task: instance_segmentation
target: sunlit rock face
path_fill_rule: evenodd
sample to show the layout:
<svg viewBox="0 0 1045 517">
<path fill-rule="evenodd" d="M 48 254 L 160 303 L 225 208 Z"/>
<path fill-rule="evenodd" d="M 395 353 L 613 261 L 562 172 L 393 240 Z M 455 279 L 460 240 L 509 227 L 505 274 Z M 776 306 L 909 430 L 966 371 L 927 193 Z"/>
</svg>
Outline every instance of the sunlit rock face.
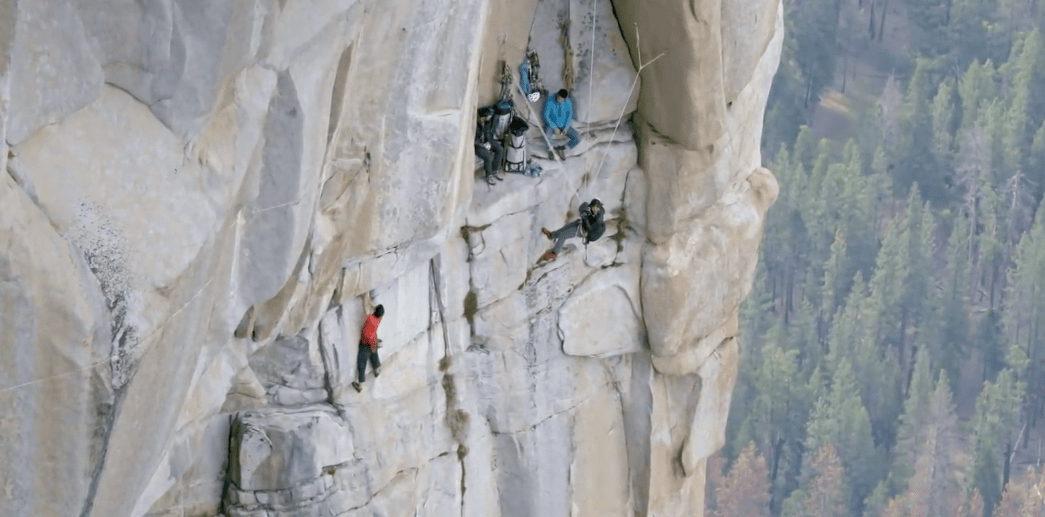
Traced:
<svg viewBox="0 0 1045 517">
<path fill-rule="evenodd" d="M 763 111 L 782 45 L 781 3 L 775 1 L 584 0 L 262 1 L 0 0 L 0 515 L 67 516 L 563 515 L 690 516 L 702 514 L 705 458 L 721 446 L 739 352 L 737 307 L 750 288 L 765 214 L 777 195 L 776 181 L 758 158 Z M 476 107 L 497 100 L 503 61 L 512 69 L 516 113 L 532 123 L 527 142 L 540 176 L 510 175 L 491 187 L 479 178 L 472 144 Z M 554 158 L 538 128 L 543 99 L 530 106 L 517 91 L 518 67 L 528 47 L 538 52 L 545 90 L 571 86 L 580 146 Z M 570 239 L 557 260 L 537 265 L 550 243 L 539 230 L 560 228 L 593 196 L 605 203 L 607 233 L 589 245 Z M 362 394 L 352 389 L 365 294 L 384 306 L 380 378 L 368 371 Z"/>
</svg>

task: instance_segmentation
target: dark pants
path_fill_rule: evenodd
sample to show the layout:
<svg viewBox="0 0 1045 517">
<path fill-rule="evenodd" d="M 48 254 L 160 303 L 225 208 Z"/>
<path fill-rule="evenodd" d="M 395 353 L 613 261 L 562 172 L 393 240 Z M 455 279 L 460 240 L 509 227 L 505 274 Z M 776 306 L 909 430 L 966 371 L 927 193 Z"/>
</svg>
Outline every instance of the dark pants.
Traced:
<svg viewBox="0 0 1045 517">
<path fill-rule="evenodd" d="M 361 342 L 359 344 L 357 358 L 358 382 L 361 383 L 365 382 L 365 373 L 367 361 L 369 361 L 374 369 L 381 367 L 377 350 L 371 350 L 369 346 Z"/>
<path fill-rule="evenodd" d="M 500 167 L 505 155 L 505 150 L 503 146 L 500 142 L 490 142 L 491 146 L 489 150 L 479 144 L 474 146 L 476 156 L 480 157 L 484 162 L 485 174 L 487 178 L 493 176 L 496 170 Z"/>
<path fill-rule="evenodd" d="M 550 233 L 555 241 L 552 252 L 558 255 L 566 239 L 578 236 L 581 221 L 579 219 L 565 225 L 561 228 Z"/>
</svg>

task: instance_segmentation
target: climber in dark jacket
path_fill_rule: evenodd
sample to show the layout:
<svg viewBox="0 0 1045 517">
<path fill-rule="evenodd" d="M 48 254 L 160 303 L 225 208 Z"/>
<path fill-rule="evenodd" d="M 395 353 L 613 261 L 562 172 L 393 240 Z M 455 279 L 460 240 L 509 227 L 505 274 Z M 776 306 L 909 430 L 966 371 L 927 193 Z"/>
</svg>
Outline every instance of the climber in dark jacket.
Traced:
<svg viewBox="0 0 1045 517">
<path fill-rule="evenodd" d="M 546 237 L 555 241 L 553 248 L 543 255 L 542 260 L 554 260 L 559 253 L 566 239 L 580 235 L 586 244 L 593 242 L 600 238 L 606 229 L 603 220 L 605 210 L 599 198 L 593 198 L 590 202 L 582 203 L 579 209 L 580 218 L 569 223 L 557 230 L 551 231 L 545 228 L 540 229 Z"/>
<path fill-rule="evenodd" d="M 546 100 L 542 114 L 545 125 L 545 131 L 549 138 L 556 136 L 565 136 L 569 138 L 567 146 L 572 149 L 580 143 L 580 137 L 576 130 L 571 127 L 573 112 L 573 104 L 569 96 L 569 91 L 565 89 L 560 89 L 555 96 Z M 556 148 L 562 150 L 561 146 Z"/>
<path fill-rule="evenodd" d="M 365 372 L 368 360 L 373 368 L 375 378 L 380 375 L 380 361 L 377 350 L 379 346 L 379 340 L 377 337 L 377 329 L 380 323 L 384 313 L 383 305 L 378 304 L 374 309 L 373 313 L 366 317 L 361 333 L 357 357 L 358 380 L 353 382 L 352 385 L 358 392 L 362 392 L 362 385 L 365 381 Z"/>
<path fill-rule="evenodd" d="M 489 107 L 484 107 L 479 110 L 474 143 L 475 154 L 484 161 L 485 177 L 488 184 L 494 184 L 494 180 L 500 180 L 504 179 L 497 172 L 503 162 L 505 150 L 494 130 L 494 125 L 492 121 L 493 109 Z"/>
</svg>

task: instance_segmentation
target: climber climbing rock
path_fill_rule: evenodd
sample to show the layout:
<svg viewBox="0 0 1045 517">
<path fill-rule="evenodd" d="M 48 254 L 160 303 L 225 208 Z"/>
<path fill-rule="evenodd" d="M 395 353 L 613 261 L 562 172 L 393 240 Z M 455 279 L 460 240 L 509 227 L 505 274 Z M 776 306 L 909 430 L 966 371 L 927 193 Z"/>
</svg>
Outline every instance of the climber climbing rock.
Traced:
<svg viewBox="0 0 1045 517">
<path fill-rule="evenodd" d="M 545 125 L 545 131 L 549 138 L 566 136 L 568 140 L 567 146 L 572 149 L 580 143 L 580 136 L 571 125 L 573 114 L 573 104 L 569 96 L 569 91 L 565 89 L 560 89 L 553 98 L 548 99 L 545 104 L 542 113 Z M 559 152 L 562 159 L 564 146 L 556 146 L 555 150 Z"/>
<path fill-rule="evenodd" d="M 496 134 L 493 121 L 494 109 L 490 107 L 479 108 L 474 144 L 475 154 L 484 161 L 485 177 L 488 184 L 493 185 L 495 180 L 502 180 L 503 176 L 496 174 L 504 158 L 504 148 Z"/>
<path fill-rule="evenodd" d="M 603 220 L 605 210 L 599 198 L 593 198 L 590 202 L 582 203 L 579 209 L 579 219 L 573 221 L 554 231 L 544 228 L 540 229 L 546 237 L 555 241 L 553 248 L 545 253 L 541 259 L 541 263 L 554 260 L 560 251 L 566 239 L 578 236 L 583 237 L 585 245 L 595 241 L 601 237 L 606 229 Z"/>
<path fill-rule="evenodd" d="M 362 392 L 362 385 L 365 381 L 365 372 L 368 360 L 373 368 L 375 378 L 380 375 L 380 362 L 378 354 L 379 340 L 377 336 L 377 329 L 384 314 L 384 306 L 379 304 L 374 308 L 373 313 L 366 317 L 361 333 L 357 357 L 357 365 L 358 379 L 351 384 L 358 392 Z M 364 298 L 364 306 L 369 300 L 369 294 Z"/>
</svg>

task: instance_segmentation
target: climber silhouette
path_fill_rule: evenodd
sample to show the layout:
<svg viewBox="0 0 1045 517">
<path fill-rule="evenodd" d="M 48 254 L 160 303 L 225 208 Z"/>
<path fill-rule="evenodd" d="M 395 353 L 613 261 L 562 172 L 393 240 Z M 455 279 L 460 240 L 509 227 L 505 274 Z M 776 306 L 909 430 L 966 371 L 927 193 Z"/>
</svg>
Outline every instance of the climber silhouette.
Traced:
<svg viewBox="0 0 1045 517">
<path fill-rule="evenodd" d="M 578 236 L 584 237 L 584 243 L 587 244 L 595 241 L 601 237 L 606 229 L 603 220 L 605 210 L 599 198 L 594 198 L 589 202 L 582 203 L 579 209 L 580 218 L 568 223 L 558 230 L 550 231 L 545 228 L 540 229 L 546 237 L 555 241 L 552 249 L 548 251 L 542 256 L 541 261 L 547 261 L 554 260 L 560 251 L 566 239 Z"/>
<path fill-rule="evenodd" d="M 358 392 L 362 392 L 362 385 L 365 381 L 365 373 L 367 362 L 372 364 L 375 379 L 380 375 L 380 360 L 378 355 L 379 341 L 377 337 L 377 329 L 384 314 L 384 306 L 379 304 L 374 308 L 373 313 L 367 316 L 362 328 L 357 357 L 357 367 L 358 379 L 351 384 Z M 364 301 L 369 301 L 369 294 Z"/>
</svg>

